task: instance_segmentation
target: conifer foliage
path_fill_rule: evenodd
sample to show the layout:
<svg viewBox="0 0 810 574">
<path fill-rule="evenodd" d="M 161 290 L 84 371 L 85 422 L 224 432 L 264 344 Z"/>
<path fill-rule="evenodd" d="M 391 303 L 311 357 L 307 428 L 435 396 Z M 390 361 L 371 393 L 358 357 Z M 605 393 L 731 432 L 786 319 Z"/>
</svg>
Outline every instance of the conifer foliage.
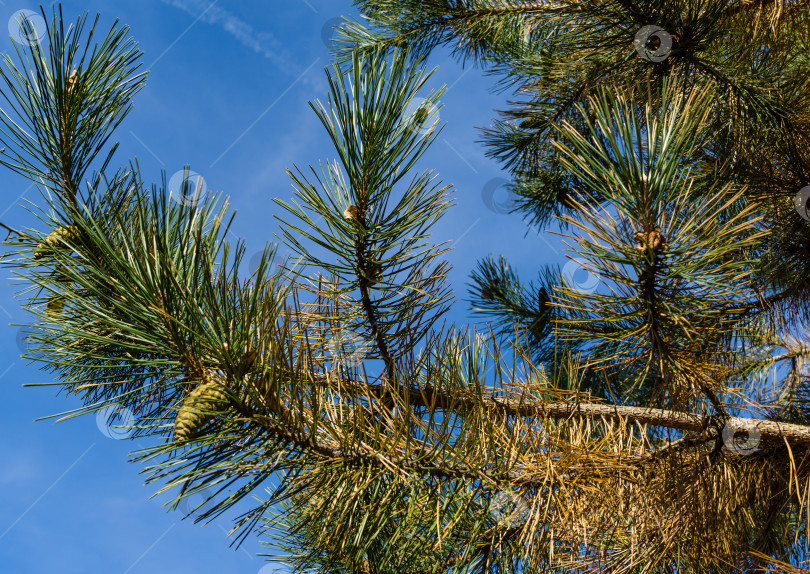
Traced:
<svg viewBox="0 0 810 574">
<path fill-rule="evenodd" d="M 135 413 L 133 437 L 152 437 L 152 446 L 137 454 L 155 481 L 181 498 L 204 488 L 214 493 L 198 521 L 216 517 L 278 477 L 281 483 L 236 520 L 237 542 L 258 531 L 300 572 L 368 573 L 523 572 L 802 572 L 810 528 L 810 393 L 807 332 L 810 151 L 810 2 L 798 0 L 357 0 L 365 20 L 345 22 L 336 44 L 326 100 L 311 104 L 337 154 L 315 168 L 288 170 L 298 202 L 279 201 L 282 239 L 296 255 L 280 272 L 269 273 L 274 248 L 268 248 L 250 278 L 238 275 L 246 246 L 223 239 L 234 217 L 221 195 L 190 204 L 170 200 L 165 185 L 145 185 L 137 162 L 111 169 L 116 146 L 110 139 L 144 81 L 136 45 L 117 21 L 102 40 L 81 16 L 70 26 L 55 8 L 43 38 L 3 61 L 0 163 L 40 184 L 42 230 L 10 230 L 5 260 L 25 283 L 37 331 L 28 354 L 56 376 L 56 385 L 86 405 L 66 418 L 122 406 Z M 434 117 L 441 91 L 416 106 L 430 53 L 441 45 L 485 68 L 518 98 L 482 136 L 490 154 L 510 171 L 520 211 L 531 225 L 560 225 L 573 262 L 593 279 L 582 285 L 567 269 L 543 268 L 536 283 L 524 284 L 504 257 L 482 260 L 470 279 L 472 309 L 496 322 L 487 335 L 438 324 L 451 303 L 443 247 L 429 243 L 428 231 L 451 206 L 448 190 L 431 170 L 415 171 L 441 128 Z"/>
</svg>

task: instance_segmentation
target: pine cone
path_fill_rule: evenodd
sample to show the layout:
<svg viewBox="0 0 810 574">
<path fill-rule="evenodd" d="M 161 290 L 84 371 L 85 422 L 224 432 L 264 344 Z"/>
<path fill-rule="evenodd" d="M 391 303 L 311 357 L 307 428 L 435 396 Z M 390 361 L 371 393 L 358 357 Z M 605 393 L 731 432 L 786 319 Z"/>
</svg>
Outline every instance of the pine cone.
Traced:
<svg viewBox="0 0 810 574">
<path fill-rule="evenodd" d="M 524 120 L 519 124 L 520 128 L 525 130 L 538 128 L 542 125 L 542 121 L 537 118 L 528 118 Z"/>
<path fill-rule="evenodd" d="M 194 437 L 202 426 L 215 417 L 202 411 L 214 411 L 223 410 L 229 405 L 230 399 L 224 391 L 224 386 L 216 380 L 203 384 L 194 389 L 185 400 L 176 417 L 174 429 L 175 441 L 185 441 Z"/>
<path fill-rule="evenodd" d="M 43 239 L 43 242 L 38 244 L 34 252 L 33 257 L 35 260 L 47 256 L 48 249 L 57 247 L 60 245 L 60 241 L 75 241 L 79 236 L 79 231 L 77 227 L 72 225 L 70 226 L 61 227 L 52 232 Z"/>
<path fill-rule="evenodd" d="M 382 267 L 379 262 L 374 259 L 369 259 L 364 275 L 369 280 L 369 286 L 374 286 L 379 280 L 382 276 Z"/>
<path fill-rule="evenodd" d="M 46 313 L 52 316 L 58 316 L 63 310 L 65 302 L 65 295 L 52 295 L 48 300 L 46 307 Z"/>
</svg>

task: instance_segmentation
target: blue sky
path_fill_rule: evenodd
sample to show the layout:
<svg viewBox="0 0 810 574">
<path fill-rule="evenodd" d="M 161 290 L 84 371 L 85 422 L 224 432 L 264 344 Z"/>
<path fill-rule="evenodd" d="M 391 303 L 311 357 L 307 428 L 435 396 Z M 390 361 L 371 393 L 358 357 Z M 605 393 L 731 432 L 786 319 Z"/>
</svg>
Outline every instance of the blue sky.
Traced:
<svg viewBox="0 0 810 574">
<path fill-rule="evenodd" d="M 348 0 L 294 0 L 263 2 L 252 0 L 149 0 L 106 2 L 87 0 L 63 2 L 65 18 L 72 21 L 80 11 L 101 12 L 104 30 L 118 17 L 141 47 L 149 77 L 145 88 L 136 97 L 133 111 L 114 137 L 121 145 L 117 162 L 137 157 L 146 180 L 159 181 L 164 170 L 168 179 L 186 164 L 204 177 L 208 189 L 227 193 L 237 214 L 230 239 L 246 238 L 249 255 L 258 251 L 279 229 L 273 214 L 283 215 L 271 198 L 292 199 L 292 189 L 285 169 L 336 157 L 325 132 L 307 102 L 327 95 L 324 68 L 331 62 L 323 40 L 334 17 L 357 14 Z M 254 535 L 237 550 L 228 547 L 229 519 L 222 517 L 203 528 L 160 506 L 166 498 L 150 499 L 158 485 L 145 486 L 141 467 L 127 462 L 130 452 L 146 443 L 111 438 L 92 416 L 59 423 L 33 420 L 77 407 L 76 401 L 55 394 L 53 388 L 23 388 L 22 384 L 52 382 L 48 374 L 20 359 L 19 325 L 30 321 L 20 306 L 10 269 L 1 268 L 0 307 L 4 344 L 0 349 L 0 501 L 0 572 L 19 574 L 101 572 L 122 573 L 265 573 L 284 570 L 254 555 L 264 551 Z M 565 262 L 559 236 L 529 232 L 519 215 L 502 213 L 492 205 L 507 200 L 499 165 L 485 157 L 476 128 L 488 125 L 496 108 L 504 108 L 508 94 L 490 93 L 494 80 L 468 65 L 465 70 L 440 49 L 429 62 L 438 68 L 426 89 L 448 86 L 440 119 L 446 126 L 420 164 L 436 170 L 443 182 L 453 184 L 454 205 L 433 229 L 433 242 L 451 241 L 452 251 L 444 256 L 454 266 L 449 278 L 457 300 L 447 319 L 463 325 L 471 323 L 465 284 L 476 261 L 489 253 L 506 255 L 524 280 L 534 279 L 542 264 Z M 0 221 L 16 227 L 37 226 L 36 220 L 20 205 L 23 200 L 41 201 L 38 192 L 23 178 L 5 170 L 0 173 Z M 39 6 L 0 1 L 0 21 L 8 21 L 16 11 Z M 0 39 L 0 50 L 13 53 L 12 40 Z"/>
</svg>

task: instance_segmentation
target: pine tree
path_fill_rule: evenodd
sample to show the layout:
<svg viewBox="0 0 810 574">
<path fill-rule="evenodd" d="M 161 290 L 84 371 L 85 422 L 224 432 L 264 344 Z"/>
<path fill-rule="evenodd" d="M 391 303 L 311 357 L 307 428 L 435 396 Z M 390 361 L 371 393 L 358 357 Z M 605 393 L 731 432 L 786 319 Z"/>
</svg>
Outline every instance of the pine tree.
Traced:
<svg viewBox="0 0 810 574">
<path fill-rule="evenodd" d="M 582 357 L 578 388 L 611 402 L 709 414 L 722 422 L 745 408 L 769 420 L 805 423 L 806 275 L 803 254 L 809 231 L 800 190 L 810 182 L 808 128 L 808 3 L 788 1 L 525 1 L 399 2 L 355 1 L 367 21 L 347 23 L 336 51 L 342 62 L 357 43 L 366 49 L 405 45 L 420 59 L 447 45 L 458 58 L 483 65 L 519 98 L 482 136 L 491 157 L 501 160 L 512 176 L 511 191 L 520 198 L 516 209 L 533 225 L 561 224 L 575 260 L 605 287 L 595 292 L 571 284 L 571 276 L 552 267 L 540 270 L 539 285 L 522 283 L 503 257 L 479 261 L 470 290 L 473 311 L 495 319 L 503 332 L 522 329 L 535 360 L 553 372 L 568 352 Z M 745 528 L 765 529 L 754 542 L 782 557 L 799 555 L 800 539 L 780 544 L 772 529 L 790 514 L 769 506 L 765 523 L 750 522 Z M 693 522 L 695 540 L 707 540 L 703 551 L 710 556 L 725 528 L 705 530 L 706 516 Z M 724 540 L 726 569 L 738 563 L 742 549 Z M 692 561 L 707 569 L 725 558 L 677 561 L 679 572 Z M 649 545 L 651 556 L 684 546 L 670 542 Z M 643 430 L 654 441 L 668 440 L 656 428 Z M 667 568 L 667 555 L 643 568 Z M 663 534 L 644 530 L 650 541 L 662 541 Z M 674 475 L 685 472 L 687 464 L 670 468 Z M 761 478 L 776 469 L 771 459 Z M 711 451 L 714 456 L 723 448 L 719 440 Z M 611 569 L 631 566 L 618 560 Z M 713 504 L 728 504 L 715 494 Z"/>
<path fill-rule="evenodd" d="M 312 104 L 338 156 L 315 169 L 289 171 L 299 202 L 283 203 L 282 237 L 297 259 L 271 275 L 272 247 L 248 280 L 238 276 L 245 245 L 223 240 L 233 216 L 222 196 L 191 204 L 170 201 L 164 184 L 146 187 L 136 161 L 112 172 L 112 136 L 145 79 L 138 71 L 140 52 L 117 22 L 94 50 L 83 16 L 66 29 L 60 9 L 50 17 L 46 38 L 4 62 L 1 163 L 41 184 L 43 231 L 8 229 L 6 262 L 31 286 L 28 304 L 40 331 L 29 353 L 86 405 L 65 418 L 123 405 L 136 413 L 133 437 L 152 436 L 156 442 L 137 457 L 177 498 L 208 488 L 216 493 L 198 521 L 216 517 L 281 472 L 281 485 L 236 521 L 237 542 L 255 530 L 291 553 L 298 572 L 715 572 L 798 571 L 807 546 L 810 424 L 805 270 L 801 266 L 810 229 L 794 200 L 809 182 L 807 2 L 730 0 L 423 1 L 357 1 L 368 21 L 345 24 L 329 78 L 329 100 Z M 585 289 L 559 268 L 542 269 L 538 285 L 523 285 L 504 259 L 482 261 L 473 277 L 473 308 L 497 320 L 489 336 L 438 324 L 450 301 L 442 246 L 429 244 L 427 231 L 450 206 L 448 190 L 431 171 L 412 173 L 440 129 L 433 114 L 441 91 L 414 109 L 414 97 L 428 77 L 424 59 L 441 44 L 489 68 L 523 98 L 484 134 L 491 153 L 511 170 L 520 208 L 534 225 L 559 222 L 575 260 L 600 282 Z"/>
</svg>

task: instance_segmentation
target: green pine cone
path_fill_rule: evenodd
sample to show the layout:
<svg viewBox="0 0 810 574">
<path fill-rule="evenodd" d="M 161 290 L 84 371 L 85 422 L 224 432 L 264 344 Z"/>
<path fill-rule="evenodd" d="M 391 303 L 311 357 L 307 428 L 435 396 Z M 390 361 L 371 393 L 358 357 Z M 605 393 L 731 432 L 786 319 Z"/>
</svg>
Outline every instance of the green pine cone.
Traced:
<svg viewBox="0 0 810 574">
<path fill-rule="evenodd" d="M 213 416 L 202 411 L 224 410 L 228 405 L 230 399 L 224 391 L 221 383 L 213 381 L 197 387 L 190 393 L 179 410 L 176 417 L 174 431 L 175 440 L 182 441 L 188 440 L 194 437 L 203 425 L 214 418 Z"/>
<path fill-rule="evenodd" d="M 65 295 L 54 295 L 49 298 L 46 307 L 46 313 L 52 316 L 60 315 L 64 307 L 65 301 Z"/>
<path fill-rule="evenodd" d="M 60 240 L 75 241 L 79 235 L 79 231 L 77 227 L 72 225 L 70 226 L 61 227 L 52 232 L 44 238 L 43 242 L 38 244 L 34 252 L 33 257 L 35 259 L 39 259 L 47 255 L 48 249 L 60 246 Z"/>
</svg>

